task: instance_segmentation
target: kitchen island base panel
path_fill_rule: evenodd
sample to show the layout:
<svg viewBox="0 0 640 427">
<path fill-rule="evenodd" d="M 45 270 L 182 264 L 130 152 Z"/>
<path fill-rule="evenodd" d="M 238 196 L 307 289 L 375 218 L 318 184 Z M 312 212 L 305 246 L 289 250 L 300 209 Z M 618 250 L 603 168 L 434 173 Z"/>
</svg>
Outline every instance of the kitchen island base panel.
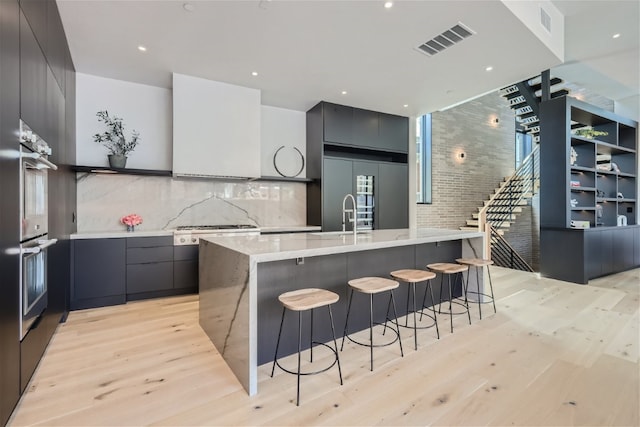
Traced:
<svg viewBox="0 0 640 427">
<path fill-rule="evenodd" d="M 424 269 L 429 262 L 447 262 L 460 257 L 483 257 L 484 235 L 480 233 L 452 230 L 430 229 L 404 230 L 376 230 L 364 236 L 334 236 L 306 234 L 276 235 L 249 237 L 201 239 L 200 244 L 200 324 L 250 396 L 258 392 L 258 365 L 272 362 L 281 312 L 277 297 L 284 292 L 307 287 L 317 287 L 336 292 L 340 297 L 333 310 L 335 324 L 340 338 L 345 318 L 347 283 L 349 279 L 367 276 L 389 277 L 391 271 L 406 268 Z M 323 317 L 322 309 L 314 321 L 314 340 L 328 343 L 332 338 L 323 325 L 329 322 L 328 314 Z M 290 336 L 282 336 L 280 357 L 297 352 L 296 338 Z M 362 323 L 350 325 L 350 331 L 365 330 L 368 326 L 367 316 L 353 316 Z M 384 320 L 387 299 L 373 304 L 381 309 L 373 315 Z M 397 296 L 399 302 L 407 298 L 407 287 L 403 287 Z M 398 316 L 406 315 L 406 307 L 400 302 Z M 473 276 L 470 285 L 482 289 L 482 283 L 476 285 Z M 303 335 L 303 342 L 308 342 L 308 336 Z M 421 291 L 417 298 L 424 297 Z"/>
<path fill-rule="evenodd" d="M 201 240 L 199 256 L 200 281 L 199 292 L 199 320 L 200 324 L 238 379 L 252 396 L 257 390 L 257 385 L 254 381 L 252 389 L 250 378 L 257 378 L 257 364 L 254 356 L 256 347 L 255 331 L 251 332 L 251 328 L 255 328 L 255 322 L 250 322 L 251 318 L 255 319 L 255 306 L 248 304 L 251 299 L 255 300 L 255 285 L 256 275 L 251 273 L 252 268 L 255 269 L 255 263 L 250 262 L 249 256 Z"/>
</svg>

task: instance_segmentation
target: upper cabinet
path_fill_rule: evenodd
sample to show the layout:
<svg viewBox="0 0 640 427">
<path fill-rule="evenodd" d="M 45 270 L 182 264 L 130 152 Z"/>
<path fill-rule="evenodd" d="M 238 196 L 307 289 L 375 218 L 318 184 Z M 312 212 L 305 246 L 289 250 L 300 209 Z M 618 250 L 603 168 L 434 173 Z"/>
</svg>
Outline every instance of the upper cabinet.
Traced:
<svg viewBox="0 0 640 427">
<path fill-rule="evenodd" d="M 47 62 L 38 42 L 24 14 L 20 13 L 20 115 L 23 121 L 27 123 L 32 130 L 45 138 L 47 133 L 46 106 L 45 100 L 46 96 L 47 68 Z"/>
<path fill-rule="evenodd" d="M 323 102 L 321 106 L 323 123 L 323 143 L 332 144 L 383 151 L 406 153 L 408 152 L 409 125 L 407 117 L 399 116 Z"/>
<path fill-rule="evenodd" d="M 260 104 L 261 96 L 259 90 L 173 73 L 173 175 L 181 176 L 256 178 L 261 176 L 260 123 Z"/>
</svg>

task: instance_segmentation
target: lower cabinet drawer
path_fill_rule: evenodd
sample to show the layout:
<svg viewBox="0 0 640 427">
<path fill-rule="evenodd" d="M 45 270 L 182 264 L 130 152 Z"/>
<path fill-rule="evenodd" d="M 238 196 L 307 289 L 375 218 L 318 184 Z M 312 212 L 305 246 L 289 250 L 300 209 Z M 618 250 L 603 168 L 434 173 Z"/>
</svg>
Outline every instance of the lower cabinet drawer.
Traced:
<svg viewBox="0 0 640 427">
<path fill-rule="evenodd" d="M 130 294 L 155 291 L 173 289 L 173 262 L 160 262 L 158 263 L 152 263 L 127 265 L 126 282 L 126 293 Z"/>
</svg>

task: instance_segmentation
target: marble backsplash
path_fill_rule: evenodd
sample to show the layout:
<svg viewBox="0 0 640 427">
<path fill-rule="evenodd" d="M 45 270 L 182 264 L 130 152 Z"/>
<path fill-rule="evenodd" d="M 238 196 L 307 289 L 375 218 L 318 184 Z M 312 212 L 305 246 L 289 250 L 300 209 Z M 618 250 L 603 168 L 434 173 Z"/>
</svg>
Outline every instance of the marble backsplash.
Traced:
<svg viewBox="0 0 640 427">
<path fill-rule="evenodd" d="M 306 183 L 266 181 L 226 181 L 129 175 L 116 175 L 77 173 L 77 229 L 78 233 L 112 231 L 122 231 L 124 226 L 120 222 L 120 218 L 133 212 L 143 217 L 143 223 L 136 228 L 142 230 L 165 230 L 184 225 L 251 224 L 262 227 L 306 225 Z"/>
</svg>

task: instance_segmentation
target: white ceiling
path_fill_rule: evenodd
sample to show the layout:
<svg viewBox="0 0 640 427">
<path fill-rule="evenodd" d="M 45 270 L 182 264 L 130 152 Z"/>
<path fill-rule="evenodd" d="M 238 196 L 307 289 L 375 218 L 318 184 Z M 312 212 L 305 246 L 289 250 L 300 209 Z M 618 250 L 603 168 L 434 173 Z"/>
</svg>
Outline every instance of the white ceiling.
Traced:
<svg viewBox="0 0 640 427">
<path fill-rule="evenodd" d="M 283 1 L 277 0 L 189 1 L 194 11 L 184 10 L 184 1 L 150 0 L 137 1 L 57 0 L 75 66 L 78 72 L 170 88 L 172 72 L 262 89 L 262 104 L 304 111 L 322 100 L 404 115 L 416 115 L 437 110 L 534 75 L 545 69 L 560 65 L 561 61 L 511 13 L 501 1 L 396 1 L 391 9 L 385 9 L 382 1 Z M 553 1 L 566 17 L 566 64 L 556 70 L 586 84 L 595 81 L 594 91 L 617 100 L 638 95 L 639 1 Z M 477 34 L 430 58 L 414 48 L 461 21 Z M 148 47 L 144 54 L 137 49 L 138 44 Z M 617 40 L 610 37 L 615 31 L 622 34 Z M 493 72 L 484 71 L 491 64 Z"/>
</svg>

